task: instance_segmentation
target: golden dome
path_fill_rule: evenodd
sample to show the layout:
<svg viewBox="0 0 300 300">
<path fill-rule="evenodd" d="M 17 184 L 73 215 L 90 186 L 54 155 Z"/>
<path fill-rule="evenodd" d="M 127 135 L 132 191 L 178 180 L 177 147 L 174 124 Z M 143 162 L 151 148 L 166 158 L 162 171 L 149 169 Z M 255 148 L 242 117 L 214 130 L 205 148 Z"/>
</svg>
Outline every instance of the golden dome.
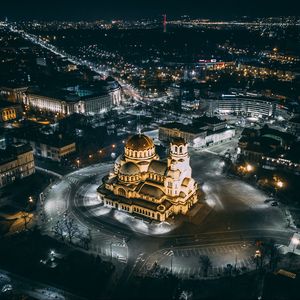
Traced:
<svg viewBox="0 0 300 300">
<path fill-rule="evenodd" d="M 136 175 L 140 173 L 140 171 L 137 165 L 132 162 L 126 162 L 126 163 L 122 165 L 120 169 L 120 173 L 123 175 Z"/>
<path fill-rule="evenodd" d="M 154 144 L 151 138 L 143 134 L 137 134 L 133 136 L 126 142 L 125 148 L 127 148 L 134 151 L 142 151 L 152 149 L 154 146 Z"/>
</svg>

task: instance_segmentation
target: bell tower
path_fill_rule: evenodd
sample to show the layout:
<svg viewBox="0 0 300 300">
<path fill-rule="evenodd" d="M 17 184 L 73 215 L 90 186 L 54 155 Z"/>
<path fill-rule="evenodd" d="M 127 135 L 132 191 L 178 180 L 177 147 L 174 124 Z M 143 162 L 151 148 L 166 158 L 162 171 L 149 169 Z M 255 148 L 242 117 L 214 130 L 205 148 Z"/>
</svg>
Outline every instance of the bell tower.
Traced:
<svg viewBox="0 0 300 300">
<path fill-rule="evenodd" d="M 190 156 L 189 158 L 188 149 L 188 145 L 183 138 L 179 138 L 174 140 L 170 143 L 170 151 L 168 159 L 168 167 L 172 170 L 180 170 L 183 177 L 191 177 Z"/>
</svg>

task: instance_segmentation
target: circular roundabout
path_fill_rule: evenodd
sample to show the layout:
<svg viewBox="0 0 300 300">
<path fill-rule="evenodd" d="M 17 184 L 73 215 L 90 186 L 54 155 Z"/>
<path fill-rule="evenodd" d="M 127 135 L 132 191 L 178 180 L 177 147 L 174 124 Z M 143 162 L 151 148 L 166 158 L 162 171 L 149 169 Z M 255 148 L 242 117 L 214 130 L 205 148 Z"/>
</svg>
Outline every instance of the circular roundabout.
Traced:
<svg viewBox="0 0 300 300">
<path fill-rule="evenodd" d="M 215 267 L 236 263 L 241 266 L 251 263 L 254 253 L 251 244 L 258 238 L 274 238 L 277 242 L 287 243 L 293 233 L 286 226 L 284 215 L 281 209 L 277 207 L 271 207 L 263 202 L 266 195 L 256 188 L 238 179 L 226 177 L 222 172 L 222 166 L 221 159 L 208 153 L 191 152 L 191 159 L 194 178 L 199 181 L 203 180 L 203 189 L 205 193 L 205 206 L 211 208 L 209 214 L 201 221 L 172 220 L 168 222 L 148 222 L 124 212 L 103 205 L 98 199 L 97 190 L 102 181 L 112 168 L 112 164 L 98 164 L 81 169 L 69 174 L 58 180 L 45 192 L 45 199 L 43 207 L 44 221 L 40 223 L 44 231 L 50 234 L 55 223 L 67 213 L 79 222 L 81 226 L 92 231 L 93 243 L 92 249 L 103 255 L 110 256 L 126 256 L 126 261 L 131 258 L 134 262 L 140 255 L 144 256 L 144 262 L 137 268 L 136 272 L 145 272 L 145 268 L 153 270 L 153 265 L 158 259 L 164 267 L 168 269 L 170 260 L 169 253 L 170 249 L 176 249 L 173 264 L 176 272 L 180 275 L 194 274 L 197 270 L 192 269 L 203 253 L 212 257 Z M 126 253 L 119 246 L 125 240 L 127 248 Z"/>
</svg>

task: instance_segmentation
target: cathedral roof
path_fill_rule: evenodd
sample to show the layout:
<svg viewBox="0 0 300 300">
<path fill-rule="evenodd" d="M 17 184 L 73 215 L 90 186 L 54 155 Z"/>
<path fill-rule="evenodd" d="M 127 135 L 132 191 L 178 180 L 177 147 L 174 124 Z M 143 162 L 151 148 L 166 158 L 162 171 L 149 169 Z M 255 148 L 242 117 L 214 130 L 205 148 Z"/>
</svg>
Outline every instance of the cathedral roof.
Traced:
<svg viewBox="0 0 300 300">
<path fill-rule="evenodd" d="M 140 190 L 139 193 L 152 197 L 158 199 L 160 199 L 165 195 L 163 191 L 159 188 L 158 187 L 147 184 L 144 184 Z"/>
<path fill-rule="evenodd" d="M 105 186 L 101 186 L 96 190 L 101 193 L 102 193 L 112 199 L 120 201 L 121 203 L 125 203 L 130 205 L 134 205 L 141 206 L 145 208 L 150 209 L 154 211 L 157 211 L 159 206 L 162 204 L 165 208 L 165 209 L 169 209 L 172 205 L 172 204 L 169 200 L 165 199 L 160 203 L 156 203 L 146 200 L 139 198 L 131 198 L 123 197 L 119 195 L 115 195 L 113 194 L 108 190 L 103 187 Z"/>
<path fill-rule="evenodd" d="M 162 161 L 154 160 L 149 164 L 148 171 L 149 172 L 155 173 L 161 175 L 165 175 L 165 173 L 167 169 L 167 163 Z"/>
<path fill-rule="evenodd" d="M 129 150 L 142 151 L 154 148 L 154 144 L 151 138 L 143 134 L 137 134 L 129 138 L 129 139 L 126 144 L 125 147 L 131 149 Z"/>
<path fill-rule="evenodd" d="M 122 165 L 120 169 L 120 173 L 124 175 L 135 175 L 140 173 L 140 171 L 138 167 L 135 163 L 131 162 L 126 162 L 126 163 Z"/>
<path fill-rule="evenodd" d="M 183 187 L 184 186 L 188 186 L 190 182 L 190 178 L 187 177 L 186 176 L 182 182 Z"/>
</svg>

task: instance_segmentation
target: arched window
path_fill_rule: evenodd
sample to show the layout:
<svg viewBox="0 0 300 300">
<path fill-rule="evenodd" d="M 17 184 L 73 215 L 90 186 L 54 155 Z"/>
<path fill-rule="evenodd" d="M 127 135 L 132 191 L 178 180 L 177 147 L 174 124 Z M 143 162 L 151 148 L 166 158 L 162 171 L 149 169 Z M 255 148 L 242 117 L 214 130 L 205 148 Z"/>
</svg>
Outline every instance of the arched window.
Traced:
<svg viewBox="0 0 300 300">
<path fill-rule="evenodd" d="M 179 149 L 179 153 L 182 154 L 182 146 L 180 146 Z"/>
<path fill-rule="evenodd" d="M 123 188 L 119 188 L 118 190 L 118 194 L 121 196 L 126 197 L 126 192 Z"/>
<path fill-rule="evenodd" d="M 178 151 L 178 147 L 176 146 L 173 148 L 175 149 L 175 153 L 179 152 Z"/>
</svg>

